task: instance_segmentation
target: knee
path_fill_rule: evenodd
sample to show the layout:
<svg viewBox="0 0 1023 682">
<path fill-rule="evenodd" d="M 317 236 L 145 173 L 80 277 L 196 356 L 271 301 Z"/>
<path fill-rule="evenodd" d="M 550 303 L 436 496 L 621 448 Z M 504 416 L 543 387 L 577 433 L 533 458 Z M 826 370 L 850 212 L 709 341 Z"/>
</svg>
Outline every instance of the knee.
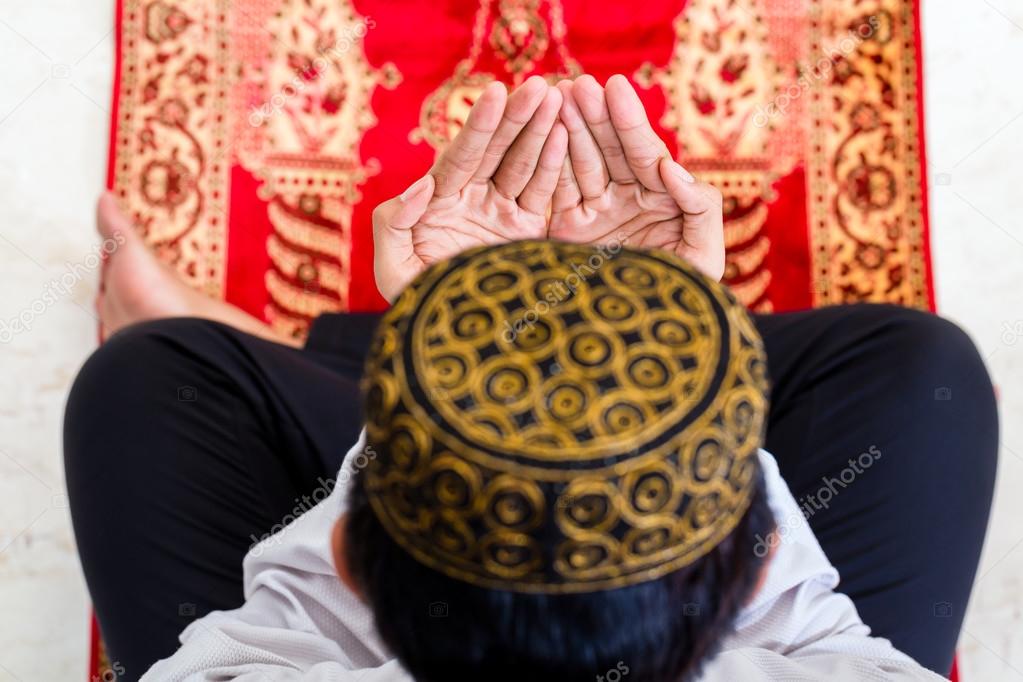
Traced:
<svg viewBox="0 0 1023 682">
<path fill-rule="evenodd" d="M 896 306 L 879 305 L 864 307 L 870 309 L 881 350 L 886 357 L 886 363 L 891 370 L 898 373 L 909 388 L 929 392 L 935 401 L 944 402 L 961 399 L 972 402 L 993 402 L 993 388 L 983 360 L 969 335 L 953 322 L 928 312 Z"/>
<path fill-rule="evenodd" d="M 72 386 L 68 403 L 68 414 L 73 416 L 80 412 L 78 408 L 97 403 L 121 402 L 128 408 L 139 395 L 145 393 L 148 383 L 155 379 L 161 379 L 166 368 L 187 365 L 190 361 L 189 357 L 198 355 L 201 351 L 197 344 L 207 330 L 217 323 L 193 318 L 174 318 L 143 322 L 117 332 L 96 349 L 81 368 Z"/>
<path fill-rule="evenodd" d="M 955 470 L 964 486 L 967 479 L 975 479 L 985 491 L 992 485 L 998 458 L 998 415 L 994 389 L 983 359 L 971 338 L 955 323 L 927 312 L 893 306 L 866 306 L 874 309 L 871 314 L 878 349 L 884 356 L 882 367 L 891 380 L 886 410 L 900 423 L 900 431 L 905 434 L 921 432 L 919 452 L 915 453 L 924 468 Z"/>
<path fill-rule="evenodd" d="M 64 453 L 68 480 L 98 466 L 117 466 L 117 462 L 109 462 L 125 449 L 110 446 L 129 433 L 137 433 L 158 418 L 168 398 L 188 401 L 190 388 L 187 377 L 194 374 L 197 362 L 201 362 L 203 339 L 209 337 L 213 322 L 189 318 L 174 318 L 140 323 L 116 333 L 100 346 L 84 363 L 73 383 L 66 404 L 64 420 Z"/>
</svg>

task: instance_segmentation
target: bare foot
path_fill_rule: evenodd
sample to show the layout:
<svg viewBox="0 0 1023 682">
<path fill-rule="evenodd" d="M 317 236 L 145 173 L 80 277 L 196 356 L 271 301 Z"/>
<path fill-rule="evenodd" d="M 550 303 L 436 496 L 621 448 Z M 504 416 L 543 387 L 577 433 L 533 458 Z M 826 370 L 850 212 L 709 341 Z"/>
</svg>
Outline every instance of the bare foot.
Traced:
<svg viewBox="0 0 1023 682">
<path fill-rule="evenodd" d="M 208 298 L 185 284 L 170 267 L 158 260 L 145 244 L 128 219 L 121 211 L 113 195 L 106 191 L 100 198 L 97 208 L 97 225 L 100 235 L 117 248 L 107 248 L 108 260 L 103 268 L 97 304 L 104 338 L 137 322 L 170 317 L 198 317 L 215 320 L 269 340 L 297 347 L 301 343 L 278 333 L 260 321 L 228 303 Z"/>
</svg>

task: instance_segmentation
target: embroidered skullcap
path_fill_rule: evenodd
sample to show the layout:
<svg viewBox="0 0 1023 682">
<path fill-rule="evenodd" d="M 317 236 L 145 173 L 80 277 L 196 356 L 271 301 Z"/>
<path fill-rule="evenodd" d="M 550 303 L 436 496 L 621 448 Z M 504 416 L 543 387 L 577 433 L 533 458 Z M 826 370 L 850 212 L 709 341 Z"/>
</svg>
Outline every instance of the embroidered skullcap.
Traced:
<svg viewBox="0 0 1023 682">
<path fill-rule="evenodd" d="M 416 560 L 452 578 L 478 586 L 520 592 L 562 593 L 606 590 L 650 581 L 695 562 L 730 534 L 748 508 L 757 475 L 768 402 L 765 357 L 761 341 L 745 309 L 721 286 L 670 253 L 629 249 L 617 244 L 599 247 L 544 241 L 525 241 L 475 249 L 427 269 L 401 295 L 381 322 L 369 355 L 364 383 L 368 443 L 376 452 L 362 475 L 373 511 L 390 537 Z"/>
</svg>

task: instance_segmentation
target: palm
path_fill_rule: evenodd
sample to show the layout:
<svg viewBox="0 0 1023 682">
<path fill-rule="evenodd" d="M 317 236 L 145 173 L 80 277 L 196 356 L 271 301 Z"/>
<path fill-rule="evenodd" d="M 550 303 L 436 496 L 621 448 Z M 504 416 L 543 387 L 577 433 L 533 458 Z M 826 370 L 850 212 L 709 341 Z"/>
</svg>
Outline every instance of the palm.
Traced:
<svg viewBox="0 0 1023 682">
<path fill-rule="evenodd" d="M 491 83 L 473 106 L 462 129 L 439 158 L 430 172 L 399 197 L 380 205 L 374 213 L 375 272 L 379 291 L 390 301 L 425 267 L 474 247 L 525 239 L 539 239 L 547 236 L 548 211 L 567 152 L 567 132 L 557 120 L 562 101 L 560 91 L 549 87 L 541 77 L 532 77 L 507 99 L 502 85 Z"/>
<path fill-rule="evenodd" d="M 526 239 L 543 239 L 547 233 L 547 216 L 523 209 L 517 201 L 501 194 L 492 182 L 471 182 L 456 195 L 432 199 L 420 220 L 411 228 L 414 253 L 425 267 L 466 250 L 475 247 Z"/>
<path fill-rule="evenodd" d="M 719 279 L 725 265 L 720 195 L 712 186 L 699 184 L 683 169 L 667 157 L 667 149 L 650 126 L 640 99 L 622 75 L 610 78 L 606 91 L 589 75 L 549 88 L 543 78 L 532 77 L 509 97 L 498 83 L 488 87 L 471 109 L 464 126 L 428 174 L 399 197 L 380 205 L 374 213 L 375 269 L 379 291 L 391 301 L 417 274 L 433 263 L 449 258 L 467 249 L 517 240 L 550 238 L 583 243 L 618 242 L 637 247 L 665 249 L 687 259 L 710 276 Z"/>
<path fill-rule="evenodd" d="M 635 182 L 629 183 L 610 182 L 599 196 L 582 200 L 576 205 L 551 215 L 549 238 L 584 243 L 619 242 L 645 248 L 660 248 L 676 251 L 683 237 L 684 216 L 676 201 L 666 192 L 652 191 Z"/>
<path fill-rule="evenodd" d="M 553 200 L 549 234 L 552 238 L 585 243 L 619 243 L 642 248 L 667 250 L 688 260 L 711 277 L 720 279 L 724 265 L 723 227 L 720 194 L 711 186 L 697 183 L 687 171 L 670 159 L 666 148 L 651 127 L 640 99 L 624 77 L 615 76 L 608 80 L 606 91 L 590 76 L 582 76 L 573 83 L 558 83 L 563 95 L 562 120 L 568 131 L 570 163 L 566 165 Z"/>
</svg>

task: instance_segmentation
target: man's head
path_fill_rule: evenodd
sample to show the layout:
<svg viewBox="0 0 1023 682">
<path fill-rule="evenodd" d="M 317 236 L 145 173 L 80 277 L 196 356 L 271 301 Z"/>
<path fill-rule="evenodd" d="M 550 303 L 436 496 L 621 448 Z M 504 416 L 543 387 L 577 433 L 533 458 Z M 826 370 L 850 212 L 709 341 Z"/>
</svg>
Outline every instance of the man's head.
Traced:
<svg viewBox="0 0 1023 682">
<path fill-rule="evenodd" d="M 767 411 L 765 364 L 760 340 L 745 312 L 723 288 L 668 254 L 547 242 L 522 242 L 470 251 L 426 271 L 402 294 L 382 322 L 366 367 L 367 440 L 376 455 L 355 479 L 348 514 L 336 535 L 341 575 L 368 600 L 383 639 L 417 680 L 485 679 L 586 680 L 625 674 L 637 681 L 676 680 L 694 672 L 730 627 L 736 613 L 754 592 L 764 562 L 752 549 L 773 527 L 757 456 Z"/>
</svg>

